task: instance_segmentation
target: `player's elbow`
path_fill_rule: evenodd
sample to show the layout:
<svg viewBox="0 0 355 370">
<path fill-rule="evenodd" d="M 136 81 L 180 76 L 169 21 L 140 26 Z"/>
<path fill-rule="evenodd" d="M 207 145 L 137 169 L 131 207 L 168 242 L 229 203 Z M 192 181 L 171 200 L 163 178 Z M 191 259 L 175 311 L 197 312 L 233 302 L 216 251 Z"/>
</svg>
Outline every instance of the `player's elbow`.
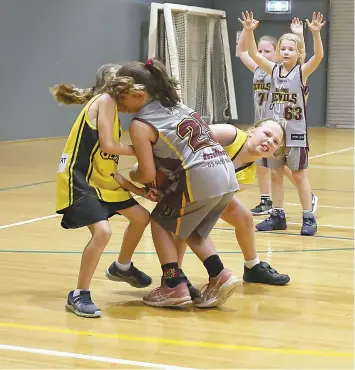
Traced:
<svg viewBox="0 0 355 370">
<path fill-rule="evenodd" d="M 106 153 L 110 153 L 112 152 L 112 148 L 113 146 L 111 142 L 106 140 L 99 140 L 99 145 L 101 150 Z"/>
<path fill-rule="evenodd" d="M 142 169 L 133 168 L 129 173 L 130 177 L 133 181 L 138 182 L 142 184 L 147 184 L 151 183 L 155 181 L 156 173 L 156 169 L 146 169 L 142 170 Z"/>
</svg>

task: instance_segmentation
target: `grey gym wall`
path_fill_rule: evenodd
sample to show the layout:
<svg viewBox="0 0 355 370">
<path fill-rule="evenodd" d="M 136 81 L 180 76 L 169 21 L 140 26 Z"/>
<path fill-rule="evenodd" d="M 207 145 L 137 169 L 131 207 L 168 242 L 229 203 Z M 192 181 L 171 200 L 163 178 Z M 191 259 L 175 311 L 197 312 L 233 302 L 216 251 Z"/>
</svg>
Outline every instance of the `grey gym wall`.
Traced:
<svg viewBox="0 0 355 370">
<path fill-rule="evenodd" d="M 330 25 L 331 34 L 329 46 L 328 85 L 327 114 L 327 125 L 333 127 L 354 128 L 354 87 L 352 83 L 354 80 L 354 51 L 352 46 L 354 45 L 354 0 L 337 0 L 331 2 L 330 13 L 331 27 Z"/>
<path fill-rule="evenodd" d="M 86 87 L 92 86 L 96 70 L 101 65 L 108 62 L 116 62 L 120 63 L 131 60 L 141 60 L 145 57 L 147 25 L 149 21 L 149 8 L 150 0 L 5 0 L 1 1 L 0 23 L 0 45 L 1 49 L 0 66 L 1 79 L 0 100 L 0 141 L 62 136 L 67 135 L 81 106 L 59 106 L 48 93 L 48 87 L 58 82 L 67 82 Z M 180 4 L 208 7 L 212 7 L 212 0 L 178 0 Z M 123 118 L 123 125 L 127 128 L 128 116 Z"/>
<path fill-rule="evenodd" d="M 226 11 L 227 15 L 228 31 L 231 49 L 232 64 L 238 112 L 238 121 L 235 123 L 249 123 L 253 122 L 252 90 L 252 75 L 235 55 L 236 30 L 242 31 L 242 26 L 237 20 L 243 10 L 252 10 L 256 19 L 260 20 L 260 24 L 255 33 L 256 38 L 266 34 L 278 37 L 284 33 L 289 32 L 289 23 L 292 17 L 298 17 L 303 20 L 311 17 L 313 11 L 321 11 L 328 21 L 328 0 L 292 0 L 292 14 L 288 15 L 273 15 L 265 14 L 265 0 L 214 0 L 214 8 Z M 309 126 L 324 126 L 326 122 L 327 66 L 328 40 L 328 35 L 329 25 L 326 25 L 321 32 L 324 48 L 325 56 L 322 62 L 318 68 L 309 78 L 310 92 L 308 103 L 307 119 Z M 311 33 L 307 30 L 305 37 L 307 57 L 313 55 L 313 42 Z"/>
</svg>

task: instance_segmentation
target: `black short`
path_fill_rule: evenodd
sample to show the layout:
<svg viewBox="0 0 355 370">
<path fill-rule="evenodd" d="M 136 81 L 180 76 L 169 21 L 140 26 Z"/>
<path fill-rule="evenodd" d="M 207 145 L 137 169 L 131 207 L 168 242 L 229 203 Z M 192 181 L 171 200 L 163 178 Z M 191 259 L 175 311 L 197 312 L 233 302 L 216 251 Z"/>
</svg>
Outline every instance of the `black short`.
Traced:
<svg viewBox="0 0 355 370">
<path fill-rule="evenodd" d="M 61 226 L 66 229 L 73 229 L 78 228 L 96 223 L 100 221 L 107 220 L 116 214 L 119 214 L 119 210 L 122 210 L 130 208 L 138 204 L 136 200 L 132 198 L 121 202 L 108 202 L 102 201 L 97 198 L 90 196 L 85 196 L 75 203 L 66 209 L 56 212 L 64 215 L 62 217 Z"/>
</svg>

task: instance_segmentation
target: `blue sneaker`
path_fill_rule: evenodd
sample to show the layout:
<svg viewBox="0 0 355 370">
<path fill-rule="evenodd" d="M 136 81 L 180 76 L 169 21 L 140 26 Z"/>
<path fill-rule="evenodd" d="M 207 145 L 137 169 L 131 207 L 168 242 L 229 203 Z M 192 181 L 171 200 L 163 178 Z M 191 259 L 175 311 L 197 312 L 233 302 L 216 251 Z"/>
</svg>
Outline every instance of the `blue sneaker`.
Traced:
<svg viewBox="0 0 355 370">
<path fill-rule="evenodd" d="M 130 268 L 126 271 L 120 270 L 117 266 L 116 262 L 113 262 L 110 266 L 105 272 L 105 276 L 110 280 L 121 282 L 125 282 L 136 288 L 141 288 L 148 287 L 152 282 L 152 278 L 143 272 L 137 269 L 132 262 Z"/>
<path fill-rule="evenodd" d="M 270 217 L 266 219 L 260 223 L 256 225 L 256 229 L 259 231 L 266 231 L 281 230 L 285 230 L 287 227 L 286 219 L 284 211 L 280 210 L 277 210 L 273 209 L 270 213 Z"/>
<path fill-rule="evenodd" d="M 71 291 L 68 296 L 66 307 L 67 310 L 71 311 L 77 315 L 82 317 L 95 318 L 101 316 L 101 310 L 92 302 L 90 292 L 85 290 L 80 292 L 80 294 L 74 297 L 73 295 L 74 291 Z"/>
<path fill-rule="evenodd" d="M 306 236 L 313 236 L 316 234 L 317 230 L 317 225 L 316 220 L 312 213 L 308 213 L 304 215 L 303 216 L 303 224 L 301 230 L 301 235 Z"/>
</svg>

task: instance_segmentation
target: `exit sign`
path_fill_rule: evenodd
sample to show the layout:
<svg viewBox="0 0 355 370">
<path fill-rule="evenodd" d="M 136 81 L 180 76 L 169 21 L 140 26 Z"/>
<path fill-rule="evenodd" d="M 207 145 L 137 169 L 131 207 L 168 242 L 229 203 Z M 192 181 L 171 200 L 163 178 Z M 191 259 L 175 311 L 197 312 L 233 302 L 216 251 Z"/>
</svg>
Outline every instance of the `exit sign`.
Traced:
<svg viewBox="0 0 355 370">
<path fill-rule="evenodd" d="M 291 12 L 291 0 L 266 0 L 265 3 L 265 9 L 266 13 L 273 14 L 290 14 Z"/>
</svg>

